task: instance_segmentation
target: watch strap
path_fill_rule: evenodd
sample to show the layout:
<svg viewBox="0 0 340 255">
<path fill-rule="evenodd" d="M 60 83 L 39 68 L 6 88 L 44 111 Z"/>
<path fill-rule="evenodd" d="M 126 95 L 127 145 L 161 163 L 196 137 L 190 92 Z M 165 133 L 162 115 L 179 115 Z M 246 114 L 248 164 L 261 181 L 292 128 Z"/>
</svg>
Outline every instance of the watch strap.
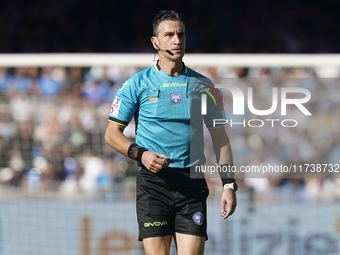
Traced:
<svg viewBox="0 0 340 255">
<path fill-rule="evenodd" d="M 224 190 L 225 189 L 229 188 L 235 191 L 237 191 L 238 187 L 239 186 L 235 183 L 237 182 L 232 182 L 234 183 L 228 183 L 223 186 Z"/>
</svg>

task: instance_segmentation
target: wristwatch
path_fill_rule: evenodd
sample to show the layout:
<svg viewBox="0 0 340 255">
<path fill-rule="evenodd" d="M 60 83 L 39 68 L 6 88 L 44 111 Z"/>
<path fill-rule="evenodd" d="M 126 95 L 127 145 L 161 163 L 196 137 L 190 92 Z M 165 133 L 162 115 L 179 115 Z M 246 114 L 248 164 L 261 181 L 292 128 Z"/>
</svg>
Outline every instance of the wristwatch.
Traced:
<svg viewBox="0 0 340 255">
<path fill-rule="evenodd" d="M 141 163 L 142 154 L 146 151 L 149 151 L 145 148 L 140 146 L 135 143 L 132 143 L 128 149 L 128 153 L 127 153 L 130 158 L 135 160 L 140 163 Z"/>
<path fill-rule="evenodd" d="M 133 159 L 138 160 L 138 157 L 140 152 L 139 150 L 143 147 L 136 145 L 130 147 L 128 152 L 128 156 Z"/>
<path fill-rule="evenodd" d="M 228 183 L 223 186 L 224 190 L 225 189 L 229 188 L 235 191 L 237 191 L 238 187 L 239 186 L 235 183 L 237 182 L 232 182 L 234 183 Z"/>
</svg>

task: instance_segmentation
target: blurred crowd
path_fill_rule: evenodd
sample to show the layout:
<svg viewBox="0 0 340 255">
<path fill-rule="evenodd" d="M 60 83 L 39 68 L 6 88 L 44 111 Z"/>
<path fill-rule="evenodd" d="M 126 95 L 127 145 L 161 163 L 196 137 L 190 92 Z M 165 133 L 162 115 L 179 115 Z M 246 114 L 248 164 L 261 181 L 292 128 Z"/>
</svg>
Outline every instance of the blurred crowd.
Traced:
<svg viewBox="0 0 340 255">
<path fill-rule="evenodd" d="M 8 185 L 22 187 L 26 190 L 32 191 L 36 189 L 57 190 L 67 193 L 75 193 L 79 191 L 83 193 L 92 194 L 110 189 L 113 184 L 128 173 L 121 176 L 120 172 L 127 170 L 129 165 L 120 162 L 119 156 L 116 156 L 114 151 L 106 145 L 104 138 L 111 102 L 120 84 L 133 74 L 136 69 L 106 68 L 93 68 L 89 69 L 73 68 L 58 68 L 47 67 L 43 68 L 30 68 L 0 69 L 0 165 L 2 169 L 0 173 L 0 182 Z"/>
<path fill-rule="evenodd" d="M 162 9 L 174 10 L 182 14 L 186 22 L 187 28 L 187 52 L 194 53 L 340 53 L 339 18 L 340 1 L 329 0 L 321 1 L 306 1 L 302 0 L 286 1 L 272 1 L 268 0 L 254 1 L 249 0 L 241 1 L 230 1 L 216 0 L 208 3 L 202 0 L 177 1 L 165 2 L 153 0 L 132 1 L 111 1 L 107 0 L 95 1 L 65 0 L 56 1 L 46 0 L 25 1 L 21 0 L 14 0 L 0 2 L 0 53 L 61 52 L 134 52 L 138 53 L 147 52 L 153 52 L 150 42 L 151 32 L 151 21 L 155 14 Z"/>
<path fill-rule="evenodd" d="M 141 69 L 114 66 L 110 67 L 73 68 L 52 67 L 34 68 L 0 68 L 0 187 L 16 187 L 26 192 L 55 191 L 67 197 L 78 194 L 96 195 L 101 194 L 108 199 L 118 199 L 126 192 L 133 188 L 138 169 L 135 162 L 118 154 L 105 143 L 104 136 L 111 104 L 116 92 L 124 81 Z M 196 68 L 194 69 L 213 79 L 217 84 L 232 81 L 245 92 L 250 85 L 254 88 L 254 98 L 261 98 L 253 103 L 256 109 L 268 109 L 271 105 L 271 95 L 272 87 L 301 87 L 311 91 L 312 97 L 307 107 L 313 117 L 305 117 L 297 107 L 289 106 L 286 119 L 292 118 L 299 121 L 297 128 L 286 128 L 279 124 L 273 128 L 268 124 L 261 128 L 252 128 L 247 125 L 226 126 L 231 142 L 236 166 L 245 166 L 265 164 L 278 165 L 323 163 L 328 164 L 339 164 L 340 146 L 340 96 L 339 85 L 340 69 L 331 67 L 314 69 L 298 68 Z M 320 175 L 297 176 L 287 173 L 275 176 L 246 174 L 236 176 L 243 190 L 256 195 L 257 199 L 268 201 L 284 200 L 297 202 L 310 201 L 326 201 L 331 202 L 340 200 L 340 183 L 336 177 L 339 173 L 324 172 Z M 223 91 L 226 117 L 235 121 L 243 121 L 233 116 L 231 94 Z M 208 182 L 212 196 L 220 194 L 220 179 L 208 177 Z M 206 150 L 207 164 L 214 164 L 214 157 L 206 135 Z M 125 135 L 133 140 L 135 136 L 133 122 L 125 129 Z M 247 110 L 243 119 L 260 119 Z M 271 116 L 272 119 L 283 119 L 279 111 Z"/>
</svg>

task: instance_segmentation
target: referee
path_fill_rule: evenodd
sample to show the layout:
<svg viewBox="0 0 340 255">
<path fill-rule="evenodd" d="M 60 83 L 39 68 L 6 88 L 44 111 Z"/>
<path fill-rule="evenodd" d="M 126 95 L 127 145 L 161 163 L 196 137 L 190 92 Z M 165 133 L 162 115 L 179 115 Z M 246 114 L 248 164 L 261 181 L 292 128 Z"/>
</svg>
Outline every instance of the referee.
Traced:
<svg viewBox="0 0 340 255">
<path fill-rule="evenodd" d="M 203 173 L 197 173 L 193 175 L 190 169 L 205 163 L 203 139 L 203 121 L 209 129 L 213 143 L 218 164 L 222 166 L 231 166 L 233 162 L 229 139 L 223 127 L 213 128 L 213 119 L 222 119 L 222 95 L 207 78 L 186 66 L 182 61 L 185 51 L 186 42 L 185 25 L 180 15 L 173 11 L 160 11 L 153 20 L 153 35 L 151 39 L 152 46 L 159 52 L 159 60 L 155 65 L 135 74 L 123 84 L 116 94 L 111 107 L 108 125 L 105 136 L 106 142 L 120 153 L 137 161 L 141 169 L 137 178 L 137 215 L 139 227 L 139 240 L 143 242 L 144 248 L 147 255 L 168 255 L 172 236 L 175 240 L 178 254 L 187 255 L 203 254 L 205 242 L 208 238 L 206 231 L 207 227 L 206 202 L 209 191 Z M 223 186 L 221 200 L 221 215 L 224 219 L 233 214 L 236 207 L 236 198 L 235 193 L 237 186 L 231 172 L 225 176 L 221 176 Z M 136 143 L 131 143 L 122 132 L 131 120 L 133 116 L 135 118 L 136 126 Z M 201 115 L 201 95 L 208 92 L 206 109 L 208 114 Z"/>
</svg>

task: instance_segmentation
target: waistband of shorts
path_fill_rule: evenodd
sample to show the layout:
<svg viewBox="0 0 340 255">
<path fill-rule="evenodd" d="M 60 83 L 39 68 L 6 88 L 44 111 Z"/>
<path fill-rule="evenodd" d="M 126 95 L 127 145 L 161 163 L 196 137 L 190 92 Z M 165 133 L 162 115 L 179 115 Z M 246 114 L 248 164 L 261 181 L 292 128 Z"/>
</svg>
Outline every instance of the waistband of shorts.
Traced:
<svg viewBox="0 0 340 255">
<path fill-rule="evenodd" d="M 161 170 L 162 172 L 175 171 L 183 173 L 186 173 L 190 174 L 190 167 L 186 168 L 176 168 L 170 167 L 166 167 Z M 147 170 L 147 169 L 143 164 L 141 168 Z"/>
<path fill-rule="evenodd" d="M 186 168 L 177 168 L 168 167 L 164 168 L 158 173 L 155 175 L 166 175 L 175 173 L 192 178 L 196 179 L 196 178 L 200 179 L 205 177 L 204 173 L 200 172 L 201 173 L 195 173 L 195 170 L 191 171 L 192 168 L 193 170 L 193 166 L 191 169 L 190 167 Z M 146 167 L 144 166 L 141 167 L 141 168 L 148 171 Z"/>
</svg>

